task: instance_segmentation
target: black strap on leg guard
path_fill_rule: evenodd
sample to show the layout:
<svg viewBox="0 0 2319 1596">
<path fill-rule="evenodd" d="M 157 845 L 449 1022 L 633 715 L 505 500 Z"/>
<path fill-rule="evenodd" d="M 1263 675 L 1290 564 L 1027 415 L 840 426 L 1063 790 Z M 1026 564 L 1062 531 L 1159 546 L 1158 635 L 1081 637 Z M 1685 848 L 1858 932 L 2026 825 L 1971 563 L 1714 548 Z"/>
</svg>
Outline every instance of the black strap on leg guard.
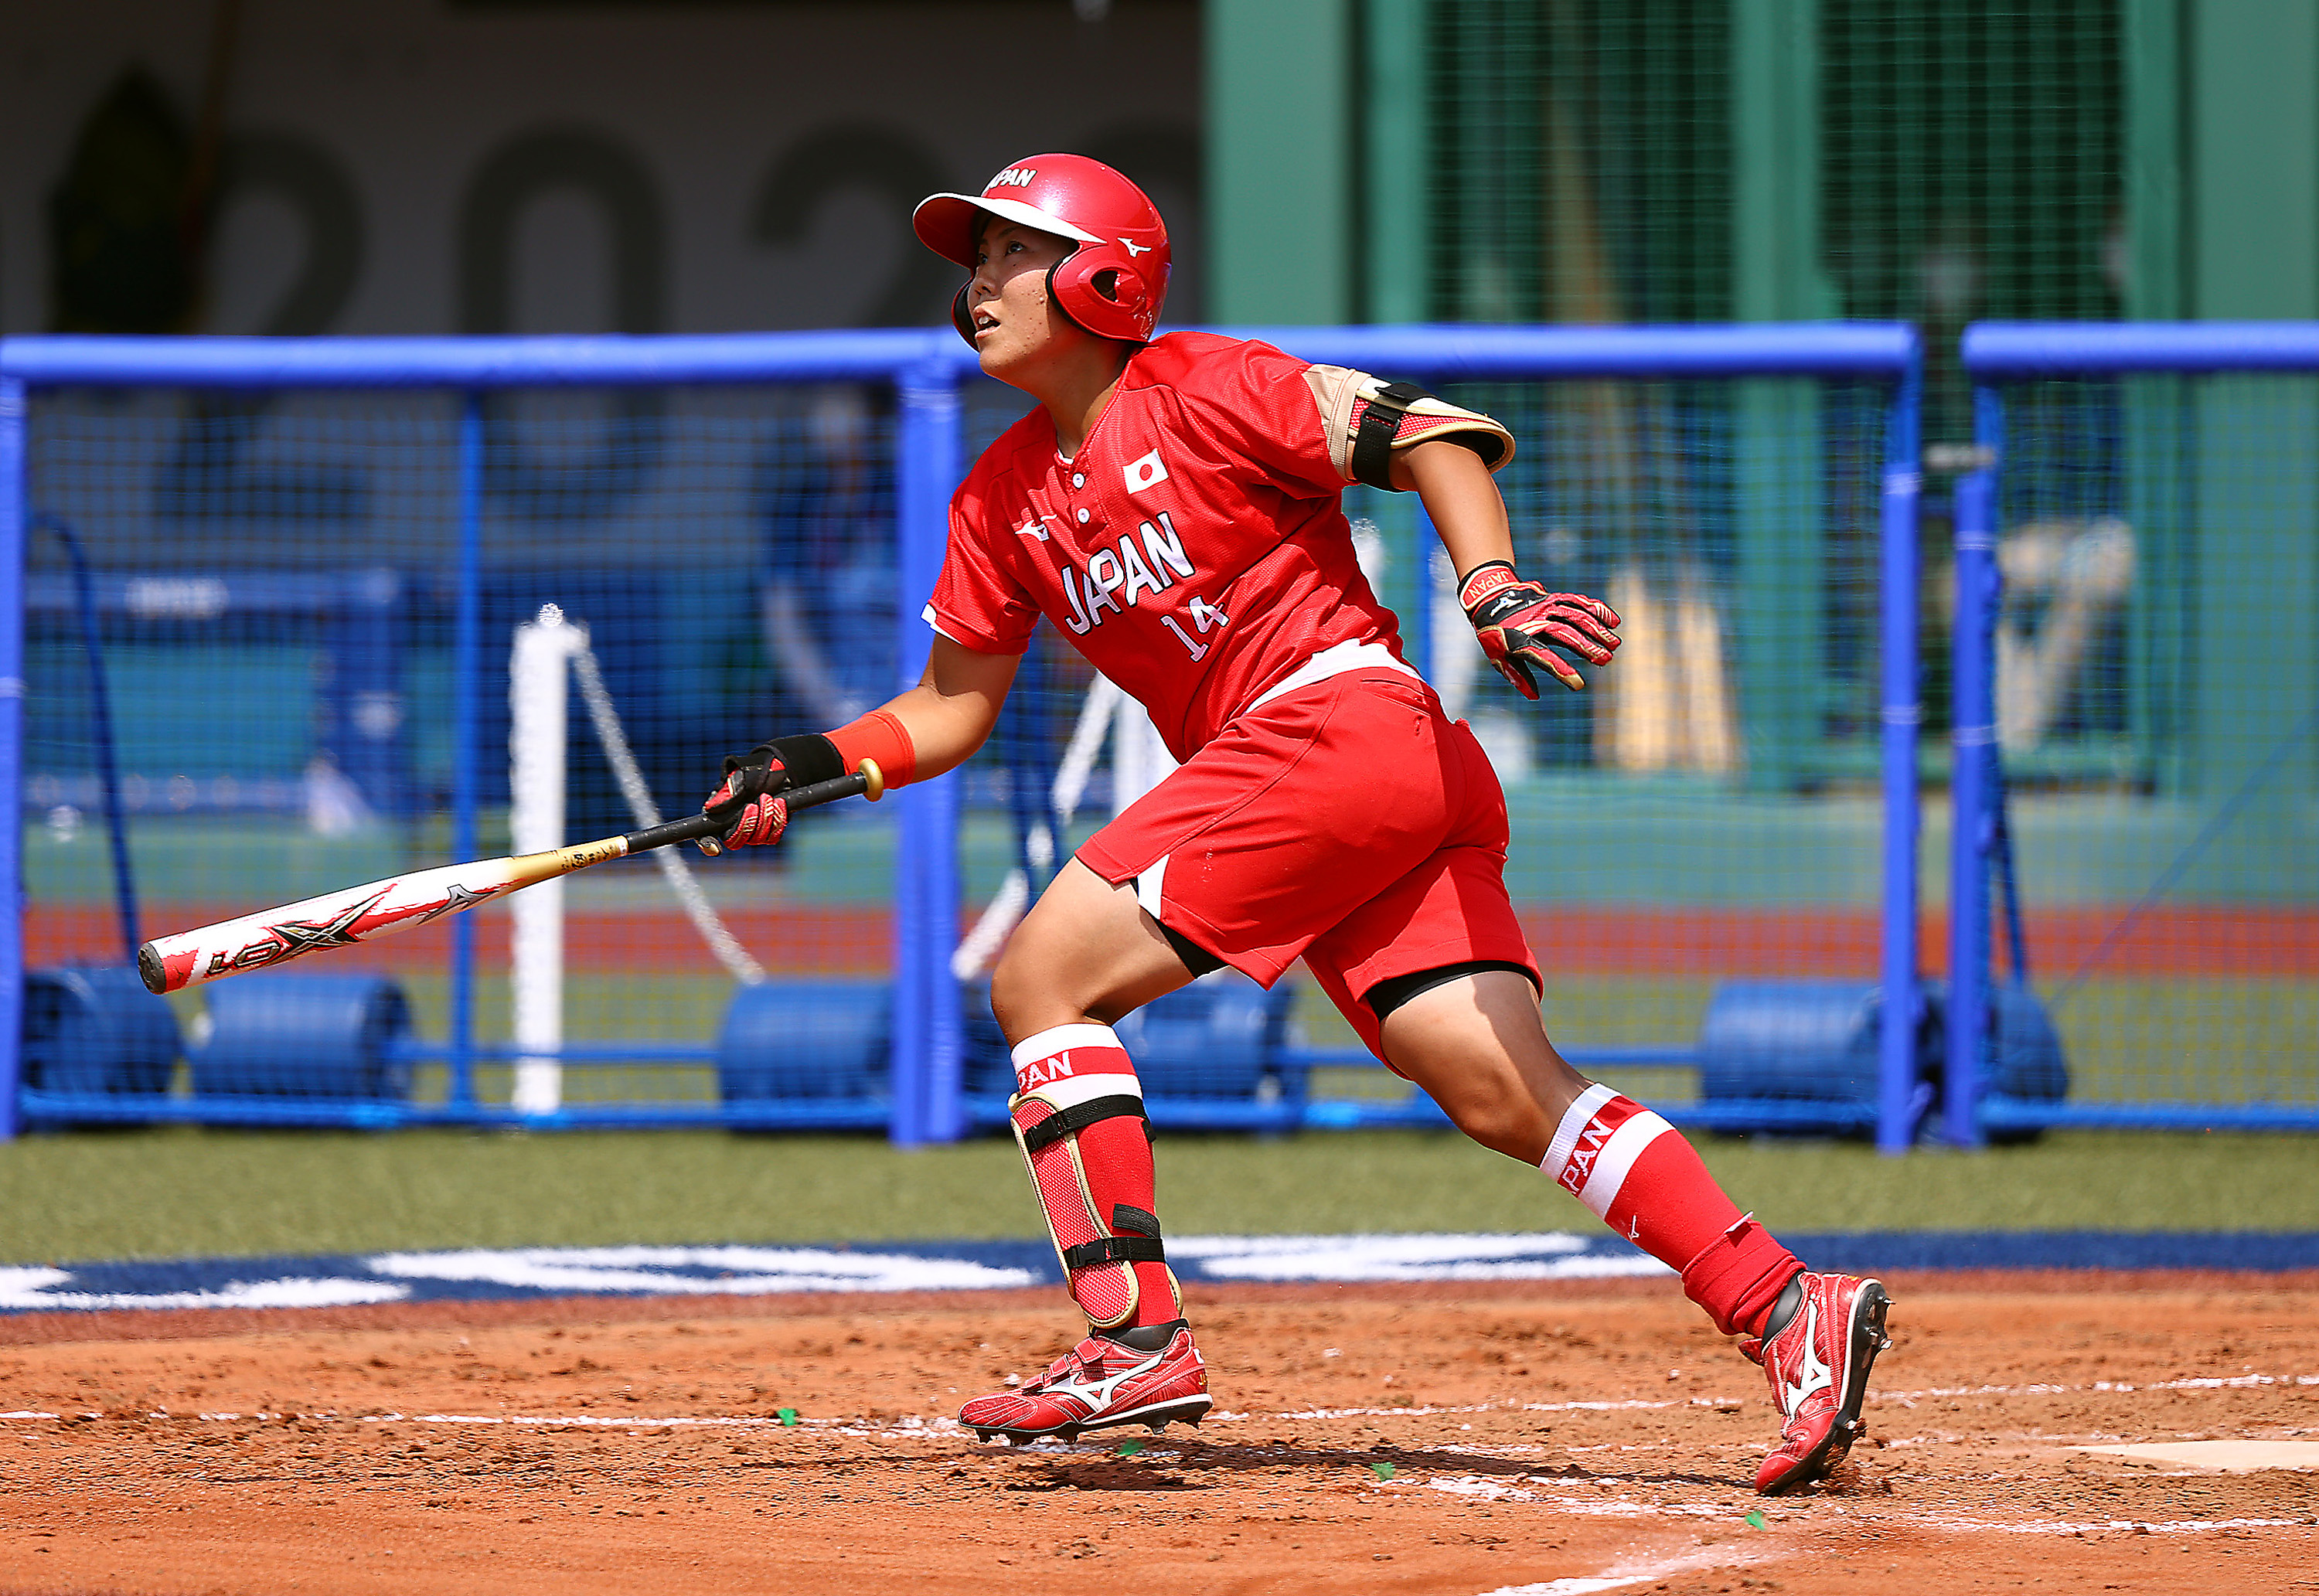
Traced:
<svg viewBox="0 0 2319 1596">
<path fill-rule="evenodd" d="M 1112 1214 L 1113 1229 L 1123 1233 L 1062 1249 L 1062 1258 L 1068 1269 L 1081 1269 L 1111 1263 L 1166 1262 L 1157 1215 L 1124 1204 L 1114 1204 Z"/>
<path fill-rule="evenodd" d="M 1164 1245 L 1158 1237 L 1128 1235 L 1110 1237 L 1062 1249 L 1062 1260 L 1068 1269 L 1078 1270 L 1114 1263 L 1165 1262 Z"/>
<path fill-rule="evenodd" d="M 1398 381 L 1384 384 L 1368 401 L 1352 443 L 1351 464 L 1355 479 L 1372 487 L 1391 491 L 1391 451 L 1402 419 L 1412 404 L 1431 395 L 1413 382 Z"/>
<path fill-rule="evenodd" d="M 1123 1094 L 1099 1097 L 1056 1112 L 1048 1118 L 1021 1132 L 1022 1144 L 1026 1153 L 1034 1153 L 1091 1125 L 1109 1118 L 1132 1116 L 1143 1120 L 1147 1141 L 1151 1139 L 1151 1129 L 1142 1098 Z"/>
</svg>

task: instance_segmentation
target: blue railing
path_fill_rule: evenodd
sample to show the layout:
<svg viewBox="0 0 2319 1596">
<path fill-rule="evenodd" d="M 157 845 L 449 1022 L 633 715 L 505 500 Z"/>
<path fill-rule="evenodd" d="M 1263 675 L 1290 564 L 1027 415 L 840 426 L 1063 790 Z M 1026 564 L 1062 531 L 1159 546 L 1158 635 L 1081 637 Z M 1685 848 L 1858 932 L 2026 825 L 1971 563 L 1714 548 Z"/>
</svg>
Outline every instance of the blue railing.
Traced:
<svg viewBox="0 0 2319 1596">
<path fill-rule="evenodd" d="M 896 641 L 898 682 L 916 680 L 929 639 L 917 617 L 943 555 L 949 496 L 964 468 L 961 386 L 978 374 L 975 356 L 945 329 L 697 336 L 501 338 L 169 338 L 41 337 L 0 340 L 0 794 L 18 795 L 23 779 L 27 394 L 69 385 L 246 390 L 428 388 L 465 393 L 459 428 L 452 850 L 474 856 L 481 789 L 483 394 L 494 389 L 857 381 L 889 384 L 898 396 L 902 602 Z M 1902 1151 L 1913 1135 L 1914 1040 L 1921 1004 L 1917 976 L 1917 566 L 1918 338 L 1903 324 L 1810 324 L 1670 328 L 1403 327 L 1230 329 L 1274 342 L 1302 357 L 1443 383 L 1473 380 L 1819 378 L 1888 384 L 1881 509 L 1881 745 L 1883 895 L 1877 1140 L 1886 1152 Z M 899 836 L 894 882 L 895 996 L 889 1132 L 904 1145 L 952 1140 L 968 1130 L 958 986 L 946 974 L 959 918 L 958 784 L 945 778 L 898 793 Z M 474 1102 L 474 1064 L 495 1053 L 474 1037 L 474 925 L 456 920 L 448 1040 L 449 1101 L 435 1116 L 475 1122 L 494 1117 Z M 20 921 L 0 915 L 0 1137 L 17 1128 L 23 952 Z M 22 835 L 15 823 L 0 827 L 0 889 L 22 898 Z M 1359 1109 L 1312 1105 L 1310 1123 L 1358 1121 Z M 827 1108 L 801 1109 L 798 1124 L 830 1123 Z M 407 1123 L 411 1114 L 379 1108 L 377 1123 Z M 1720 1112 L 1709 1106 L 1688 1116 L 1707 1124 Z"/>
</svg>

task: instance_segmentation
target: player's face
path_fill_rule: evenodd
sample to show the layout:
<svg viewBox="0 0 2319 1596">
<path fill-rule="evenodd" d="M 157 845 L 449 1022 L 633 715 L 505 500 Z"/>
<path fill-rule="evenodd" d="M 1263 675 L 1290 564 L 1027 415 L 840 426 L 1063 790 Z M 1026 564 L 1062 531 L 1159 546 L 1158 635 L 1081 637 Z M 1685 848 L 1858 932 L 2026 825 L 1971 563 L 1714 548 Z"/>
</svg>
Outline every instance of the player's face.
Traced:
<svg viewBox="0 0 2319 1596">
<path fill-rule="evenodd" d="M 1068 257 L 1075 247 L 1069 239 L 992 217 L 977 239 L 977 264 L 969 287 L 968 307 L 975 329 L 974 339 L 984 370 L 997 376 L 1047 352 L 1080 331 L 1063 316 L 1051 315 L 1046 276 L 1051 267 Z"/>
</svg>

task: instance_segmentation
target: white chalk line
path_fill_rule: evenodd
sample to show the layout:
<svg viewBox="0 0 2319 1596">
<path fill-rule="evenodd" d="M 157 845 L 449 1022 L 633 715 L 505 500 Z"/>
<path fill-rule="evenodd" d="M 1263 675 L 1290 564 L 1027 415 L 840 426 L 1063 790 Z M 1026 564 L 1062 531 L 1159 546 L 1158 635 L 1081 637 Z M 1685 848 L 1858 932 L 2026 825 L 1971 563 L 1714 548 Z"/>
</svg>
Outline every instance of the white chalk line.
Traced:
<svg viewBox="0 0 2319 1596">
<path fill-rule="evenodd" d="M 2190 1535 L 2223 1530 L 2304 1527 L 2304 1519 L 2273 1518 L 2150 1521 L 2125 1520 L 2008 1522 L 1957 1514 L 1899 1514 L 1926 1527 L 1955 1531 L 2063 1536 L 2098 1532 Z M 1615 1564 L 1600 1574 L 1563 1577 L 1539 1582 L 1500 1587 L 1482 1596 L 1590 1596 L 1707 1568 L 1757 1566 L 1780 1555 L 1734 1555 L 1727 1549 L 1710 1549 L 1656 1563 Z M 1638 1517 L 1649 1513 L 1668 1517 L 1722 1517 L 1733 1510 L 1729 1507 L 1635 1509 L 1510 1488 L 1477 1477 L 1439 1478 L 1428 1482 L 1429 1487 L 1459 1495 L 1539 1503 L 1565 1515 Z"/>
<path fill-rule="evenodd" d="M 2240 1375 L 2188 1378 L 2161 1382 L 2130 1383 L 2104 1380 L 2071 1384 L 2048 1383 L 1929 1388 L 1916 1390 L 1871 1392 L 1869 1401 L 1909 1404 L 1916 1401 L 1963 1396 L 2157 1393 L 2180 1391 L 2319 1385 L 2319 1375 L 2270 1375 L 2251 1373 Z"/>
<path fill-rule="evenodd" d="M 1710 1568 L 1753 1566 L 1764 1559 L 1722 1550 L 1701 1550 L 1650 1564 L 1625 1563 L 1597 1575 L 1568 1576 L 1539 1582 L 1499 1588 L 1483 1596 L 1588 1596 L 1636 1584 L 1657 1582 L 1674 1575 Z"/>
</svg>

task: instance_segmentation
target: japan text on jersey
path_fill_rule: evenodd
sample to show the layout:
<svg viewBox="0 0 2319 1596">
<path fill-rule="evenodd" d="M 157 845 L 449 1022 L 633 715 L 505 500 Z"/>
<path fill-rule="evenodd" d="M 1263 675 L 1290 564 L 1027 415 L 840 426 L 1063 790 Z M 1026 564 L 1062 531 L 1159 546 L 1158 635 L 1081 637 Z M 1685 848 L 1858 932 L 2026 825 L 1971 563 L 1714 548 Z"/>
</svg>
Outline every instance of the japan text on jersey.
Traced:
<svg viewBox="0 0 2319 1596">
<path fill-rule="evenodd" d="M 1178 332 L 1132 356 L 1098 422 L 1070 459 L 1060 455 L 1052 422 L 1042 409 L 1025 417 L 987 450 L 953 500 L 951 543 L 928 618 L 950 637 L 981 652 L 1019 653 L 1042 613 L 1094 666 L 1143 705 L 1179 760 L 1206 742 L 1243 706 L 1320 650 L 1350 641 L 1397 645 L 1397 624 L 1361 576 L 1340 497 L 1347 480 L 1340 391 L 1359 374 L 1312 365 L 1261 343 Z"/>
</svg>

